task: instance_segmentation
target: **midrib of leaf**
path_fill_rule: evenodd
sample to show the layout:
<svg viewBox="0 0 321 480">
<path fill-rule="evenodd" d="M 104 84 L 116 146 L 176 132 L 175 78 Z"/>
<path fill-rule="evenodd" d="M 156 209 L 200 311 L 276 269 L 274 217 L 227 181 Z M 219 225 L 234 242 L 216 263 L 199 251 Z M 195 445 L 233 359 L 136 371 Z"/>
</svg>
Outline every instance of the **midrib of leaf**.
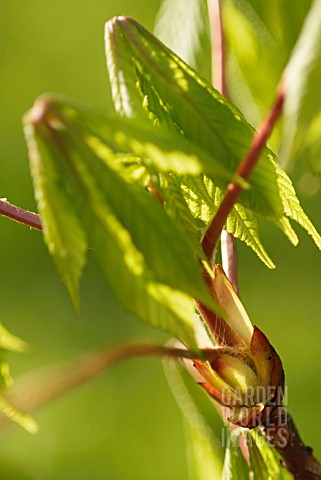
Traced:
<svg viewBox="0 0 321 480">
<path fill-rule="evenodd" d="M 182 133 L 178 125 L 174 121 L 172 117 L 159 96 L 153 87 L 139 70 L 137 70 L 138 79 L 142 94 L 144 97 L 143 105 L 148 114 L 153 114 L 155 121 L 154 123 L 159 122 L 159 124 L 164 125 L 170 130 L 174 130 L 177 134 L 177 132 L 182 135 Z"/>
</svg>

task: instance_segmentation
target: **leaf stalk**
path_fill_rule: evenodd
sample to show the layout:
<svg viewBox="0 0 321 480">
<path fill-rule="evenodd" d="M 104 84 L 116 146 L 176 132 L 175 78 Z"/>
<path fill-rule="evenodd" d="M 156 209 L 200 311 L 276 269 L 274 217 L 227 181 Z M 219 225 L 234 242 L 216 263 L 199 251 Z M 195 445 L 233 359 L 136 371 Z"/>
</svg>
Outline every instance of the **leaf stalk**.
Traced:
<svg viewBox="0 0 321 480">
<path fill-rule="evenodd" d="M 256 165 L 270 135 L 282 112 L 285 98 L 285 94 L 282 81 L 277 91 L 277 97 L 269 113 L 254 136 L 250 147 L 246 155 L 240 164 L 235 174 L 247 182 L 253 170 Z M 231 181 L 228 186 L 226 193 L 222 202 L 207 229 L 202 241 L 202 247 L 207 258 L 211 260 L 216 246 L 229 214 L 234 206 L 243 190 L 243 187 L 235 181 Z"/>
<path fill-rule="evenodd" d="M 18 222 L 26 225 L 30 227 L 38 230 L 42 230 L 42 225 L 40 217 L 38 214 L 34 213 L 16 206 L 6 201 L 7 200 L 0 199 L 0 214 L 7 217 L 12 219 Z"/>
<path fill-rule="evenodd" d="M 228 98 L 228 94 L 226 82 L 225 70 L 225 47 L 220 0 L 208 0 L 208 6 L 211 40 L 212 72 L 212 84 L 221 94 Z M 225 272 L 232 284 L 236 292 L 238 292 L 238 271 L 237 262 L 236 241 L 233 235 L 224 230 L 221 233 L 221 245 L 222 265 Z"/>
</svg>

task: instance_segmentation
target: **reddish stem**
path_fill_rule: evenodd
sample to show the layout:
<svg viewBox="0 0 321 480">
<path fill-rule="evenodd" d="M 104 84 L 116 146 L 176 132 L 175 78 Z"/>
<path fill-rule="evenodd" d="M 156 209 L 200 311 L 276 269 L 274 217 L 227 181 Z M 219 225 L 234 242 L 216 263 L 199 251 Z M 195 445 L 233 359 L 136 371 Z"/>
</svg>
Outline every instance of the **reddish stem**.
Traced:
<svg viewBox="0 0 321 480">
<path fill-rule="evenodd" d="M 8 217 L 18 222 L 39 230 L 42 230 L 42 225 L 41 220 L 39 215 L 32 212 L 30 212 L 19 207 L 15 206 L 4 200 L 0 200 L 0 214 Z"/>
<path fill-rule="evenodd" d="M 101 349 L 94 350 L 86 355 L 86 357 L 73 361 L 63 366 L 52 369 L 46 367 L 27 375 L 16 382 L 13 388 L 6 393 L 9 399 L 15 406 L 18 410 L 26 413 L 42 407 L 48 403 L 77 388 L 95 378 L 112 366 L 123 360 L 135 357 L 157 357 L 179 359 L 187 359 L 194 360 L 197 356 L 195 353 L 189 350 L 150 344 L 120 344 L 112 346 L 110 345 Z M 0 434 L 11 423 L 7 418 L 0 414 Z M 213 354 L 211 350 L 202 351 L 205 359 Z"/>
<path fill-rule="evenodd" d="M 211 39 L 212 65 L 212 83 L 215 88 L 227 98 L 228 96 L 225 73 L 225 48 L 224 35 L 222 23 L 222 18 L 220 4 L 220 0 L 208 0 L 209 19 L 210 23 Z M 236 242 L 233 235 L 225 231 L 222 231 L 221 236 L 221 243 L 222 265 L 225 272 L 232 284 L 236 292 L 238 292 L 238 274 L 237 263 Z"/>
<path fill-rule="evenodd" d="M 237 169 L 236 175 L 247 181 L 259 159 L 260 154 L 263 150 L 272 130 L 281 114 L 285 97 L 282 83 L 278 90 L 278 94 L 275 102 L 271 110 L 259 129 L 255 134 L 248 152 Z M 204 236 L 202 243 L 203 249 L 208 259 L 211 259 L 215 248 L 228 216 L 237 200 L 243 189 L 239 183 L 233 181 L 228 185 L 226 194 L 221 204 L 211 222 Z"/>
<path fill-rule="evenodd" d="M 313 455 L 313 451 L 311 447 L 305 446 L 291 417 L 285 407 L 276 407 L 271 413 L 268 422 L 263 431 L 271 445 L 277 450 L 282 457 L 282 464 L 293 476 L 295 480 L 321 480 L 321 465 Z"/>
<path fill-rule="evenodd" d="M 220 4 L 219 0 L 208 0 L 209 20 L 210 23 L 211 39 L 212 73 L 212 85 L 223 95 L 227 97 L 225 77 L 225 57 L 224 38 L 222 26 L 222 22 Z"/>
</svg>

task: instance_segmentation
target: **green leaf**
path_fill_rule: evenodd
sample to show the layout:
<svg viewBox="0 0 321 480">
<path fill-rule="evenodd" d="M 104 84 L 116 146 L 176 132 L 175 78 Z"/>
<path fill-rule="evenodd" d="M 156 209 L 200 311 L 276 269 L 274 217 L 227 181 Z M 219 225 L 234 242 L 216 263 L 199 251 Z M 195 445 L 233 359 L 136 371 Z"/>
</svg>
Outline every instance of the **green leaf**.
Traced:
<svg viewBox="0 0 321 480">
<path fill-rule="evenodd" d="M 260 240 L 257 221 L 255 216 L 251 210 L 236 202 L 227 220 L 226 227 L 227 232 L 233 234 L 234 237 L 246 243 L 257 255 L 266 266 L 271 269 L 275 269 L 275 265 L 270 258 Z M 216 191 L 215 202 L 218 208 L 223 198 L 218 189 Z"/>
<path fill-rule="evenodd" d="M 172 174 L 166 175 L 162 174 L 159 188 L 164 204 L 164 208 L 175 221 L 182 226 L 186 233 L 193 243 L 194 248 L 199 258 L 206 260 L 204 253 L 201 246 L 201 239 L 202 233 L 196 218 L 194 217 L 189 209 L 183 194 L 178 177 L 176 177 Z"/>
<path fill-rule="evenodd" d="M 230 443 L 226 446 L 224 465 L 221 480 L 243 480 L 249 478 L 249 468 L 244 457 L 243 456 L 239 444 L 239 439 L 241 434 L 237 431 L 230 431 Z"/>
<path fill-rule="evenodd" d="M 122 120 L 95 115 L 85 109 L 76 108 L 59 100 L 41 99 L 26 118 L 31 124 L 28 132 L 31 158 L 31 162 L 38 161 L 38 168 L 32 170 L 37 191 L 37 199 L 45 202 L 42 206 L 44 212 L 56 212 L 52 225 L 56 226 L 55 220 L 60 221 L 58 235 L 48 219 L 48 227 L 52 242 L 60 242 L 61 225 L 66 225 L 65 212 L 69 221 L 71 211 L 88 236 L 90 244 L 97 254 L 99 262 L 118 297 L 129 311 L 138 317 L 181 338 L 195 349 L 192 296 L 212 308 L 217 308 L 203 280 L 200 267 L 193 245 L 183 230 L 143 188 L 129 180 L 126 168 L 119 160 L 121 149 L 131 143 L 135 154 L 140 151 L 146 163 L 160 162 L 165 153 L 159 145 L 150 138 L 146 141 L 144 136 L 137 126 L 127 131 L 129 140 L 124 140 L 124 134 L 119 130 Z M 65 249 L 76 248 L 72 236 L 64 235 Z M 47 188 L 46 179 L 54 179 L 59 188 Z M 69 271 L 69 259 L 64 263 L 61 257 L 60 271 Z M 129 120 L 124 119 L 125 127 L 130 124 Z M 41 116 L 35 118 L 35 112 L 41 112 Z M 182 159 L 177 152 L 178 163 Z M 70 238 L 73 244 L 67 244 Z"/>
<path fill-rule="evenodd" d="M 298 245 L 298 238 L 291 226 L 289 219 L 296 221 L 312 238 L 319 249 L 321 244 L 321 239 L 319 234 L 314 226 L 303 210 L 297 197 L 291 181 L 284 171 L 276 164 L 277 178 L 280 191 L 282 194 L 285 216 L 274 220 L 275 225 L 286 235 L 293 245 Z M 234 236 L 247 244 L 269 268 L 275 268 L 274 264 L 268 255 L 263 246 L 259 237 L 258 224 L 255 216 L 251 210 L 236 202 L 227 221 L 226 230 Z M 213 185 L 210 180 L 202 179 L 196 177 L 192 179 L 184 176 L 184 184 L 189 187 L 184 190 L 185 198 L 190 209 L 193 215 L 200 219 L 206 224 L 209 222 L 223 198 L 221 191 Z"/>
<path fill-rule="evenodd" d="M 226 72 L 231 100 L 236 103 L 248 120 L 254 125 L 258 125 L 263 117 L 269 109 L 274 97 L 276 88 L 286 57 L 282 42 L 277 42 L 269 29 L 253 10 L 246 0 L 240 0 L 236 2 L 230 0 L 222 3 L 222 9 L 225 39 L 228 53 L 227 58 Z M 279 13 L 279 8 L 273 8 L 273 16 L 275 20 Z M 268 11 L 268 6 L 264 4 L 264 11 Z M 259 61 L 260 68 L 256 68 Z"/>
<path fill-rule="evenodd" d="M 258 224 L 255 217 L 251 211 L 240 204 L 236 203 L 230 215 L 229 215 L 226 227 L 227 232 L 233 234 L 237 238 L 246 243 L 257 255 L 266 266 L 271 269 L 275 269 L 275 265 L 264 248 L 259 237 Z"/>
<path fill-rule="evenodd" d="M 30 416 L 22 413 L 17 410 L 12 403 L 10 403 L 7 399 L 0 395 L 0 411 L 8 418 L 15 423 L 19 425 L 23 428 L 28 432 L 33 434 L 38 433 L 39 429 L 38 425 L 34 419 Z"/>
<path fill-rule="evenodd" d="M 87 240 L 79 219 L 76 214 L 63 178 L 63 170 L 59 167 L 59 163 L 55 162 L 54 158 L 57 153 L 57 148 L 47 135 L 46 126 L 40 124 L 37 118 L 33 119 L 34 125 L 30 119 L 25 118 L 25 134 L 28 145 L 30 160 L 30 167 L 34 186 L 35 196 L 42 221 L 44 238 L 49 251 L 53 258 L 60 276 L 66 287 L 76 308 L 79 306 L 78 287 L 82 271 L 86 261 Z M 33 114 L 38 115 L 35 109 Z"/>
<path fill-rule="evenodd" d="M 266 443 L 265 450 L 265 459 L 262 456 L 260 451 L 257 446 L 256 441 L 253 441 L 249 448 L 250 458 L 250 463 L 251 469 L 254 475 L 254 479 L 267 480 L 276 480 L 278 477 L 279 468 L 275 464 L 274 458 L 272 452 L 269 452 L 270 448 Z M 269 461 L 265 462 L 265 460 L 266 459 Z"/>
<path fill-rule="evenodd" d="M 282 198 L 285 212 L 286 216 L 292 219 L 298 223 L 301 227 L 305 229 L 312 238 L 319 249 L 321 250 L 321 238 L 319 234 L 312 223 L 303 210 L 297 197 L 293 186 L 291 181 L 284 171 L 277 165 L 278 177 L 278 181 L 280 188 L 280 190 L 283 194 Z"/>
<path fill-rule="evenodd" d="M 137 98 L 135 80 L 133 83 L 132 79 L 135 78 L 135 69 L 133 64 L 128 62 L 127 45 L 127 41 L 120 35 L 114 38 L 112 24 L 106 24 L 105 38 L 107 42 L 111 36 L 113 39 L 108 50 L 107 61 L 107 67 L 109 75 L 111 79 L 111 87 L 115 110 L 121 115 L 125 117 L 136 117 L 140 114 L 144 119 L 145 115 L 140 98 Z"/>
<path fill-rule="evenodd" d="M 0 323 L 0 391 L 9 387 L 12 386 L 13 382 L 12 376 L 11 376 L 9 364 L 7 360 L 7 353 L 10 352 L 20 353 L 26 350 L 27 346 L 26 342 L 17 337 L 13 335 Z"/>
<path fill-rule="evenodd" d="M 215 479 L 220 477 L 222 468 L 222 459 L 219 453 L 221 449 L 218 438 L 215 435 L 212 427 L 200 410 L 200 403 L 194 398 L 187 386 L 186 380 L 186 375 L 181 364 L 170 360 L 164 360 L 163 364 L 167 380 L 173 394 L 182 414 L 185 436 L 187 462 L 190 480 L 207 480 L 211 478 Z M 212 404 L 212 419 L 214 413 Z"/>
<path fill-rule="evenodd" d="M 149 119 L 154 123 L 160 123 L 167 126 L 172 131 L 176 129 L 190 141 L 199 145 L 229 170 L 231 176 L 249 148 L 254 130 L 245 120 L 239 110 L 224 98 L 184 62 L 136 22 L 132 18 L 116 17 L 106 25 L 106 50 L 108 59 L 118 38 L 127 43 L 127 56 L 123 52 L 122 60 L 127 70 L 113 69 L 110 77 L 112 86 L 120 83 L 122 78 L 130 71 L 130 76 L 126 81 L 136 87 L 127 92 L 130 98 L 139 99 Z M 276 166 L 274 154 L 266 147 L 251 177 L 251 188 L 242 193 L 239 200 L 240 206 L 235 206 L 225 228 L 250 246 L 267 266 L 274 267 L 259 238 L 256 218 L 253 214 L 258 214 L 275 223 L 288 237 L 293 244 L 297 244 L 297 238 L 286 218 L 288 216 L 303 225 L 318 243 L 318 234 L 302 210 L 299 211 L 299 203 L 294 193 L 284 181 L 285 174 Z M 203 171 L 213 183 L 213 192 L 208 192 L 210 197 L 215 191 L 221 194 L 225 191 L 227 183 L 211 173 L 207 174 L 205 164 Z M 193 215 L 204 220 L 201 214 L 205 204 L 198 199 L 198 193 L 194 192 L 194 196 L 187 200 L 195 205 L 189 209 Z M 196 180 L 196 173 L 192 181 L 200 186 L 202 179 Z M 206 213 L 209 218 L 210 210 L 207 202 Z M 215 204 L 214 212 L 219 203 L 213 197 Z"/>
<path fill-rule="evenodd" d="M 70 150 L 69 158 L 73 164 L 73 172 L 78 178 L 79 183 L 86 183 L 87 196 L 96 196 L 93 205 L 97 202 L 100 208 L 106 203 L 117 220 L 129 233 L 134 245 L 142 254 L 148 266 L 153 272 L 157 280 L 186 293 L 210 305 L 214 303 L 211 300 L 201 276 L 200 270 L 194 249 L 181 228 L 169 217 L 161 206 L 144 190 L 135 184 L 128 184 L 121 171 L 113 169 L 113 154 L 109 151 L 109 160 L 106 153 L 102 161 L 97 155 L 96 144 L 93 140 L 94 130 L 90 129 L 88 134 L 88 124 L 84 120 L 83 116 L 75 110 L 71 112 L 70 106 L 66 107 L 62 106 L 60 121 L 64 122 L 66 129 L 65 142 Z M 136 154 L 140 151 L 141 155 L 145 158 L 160 162 L 165 155 L 163 150 L 149 137 L 147 142 L 143 137 L 141 141 L 136 140 L 132 148 Z M 114 138 L 118 140 L 118 145 L 123 146 L 123 136 L 118 130 Z M 125 144 L 132 144 L 128 139 L 131 131 L 127 131 Z M 117 122 L 112 125 L 117 129 Z"/>
<path fill-rule="evenodd" d="M 321 140 L 320 142 L 321 134 L 321 113 L 317 113 L 313 118 L 306 133 L 302 147 L 299 151 L 298 156 L 298 161 L 302 158 L 307 161 L 313 173 L 320 174 L 321 172 Z M 318 191 L 318 188 L 315 190 Z"/>
<path fill-rule="evenodd" d="M 9 332 L 4 326 L 1 322 L 0 324 L 0 349 L 1 349 L 13 352 L 23 352 L 25 351 L 27 347 L 27 343 L 23 340 Z"/>
<path fill-rule="evenodd" d="M 258 226 L 256 218 L 252 212 L 241 204 L 236 203 L 233 208 L 228 218 L 225 229 L 234 236 L 247 244 L 269 268 L 275 268 L 274 264 L 268 255 L 263 246 L 259 237 Z M 210 221 L 216 210 L 220 204 L 223 198 L 221 191 L 217 188 L 208 180 L 204 182 L 199 179 L 193 179 L 187 183 L 186 178 L 184 182 L 189 184 L 190 190 L 184 193 L 187 195 L 187 201 L 193 213 L 206 224 Z"/>
<path fill-rule="evenodd" d="M 295 159 L 295 156 L 299 149 L 304 149 L 305 138 L 308 138 L 308 145 L 315 147 L 315 143 L 320 143 L 320 126 L 317 129 L 311 130 L 309 135 L 309 129 L 321 108 L 321 103 L 320 96 L 315 93 L 319 91 L 321 80 L 321 1 L 315 0 L 312 5 L 306 19 L 301 32 L 291 56 L 284 75 L 284 86 L 286 93 L 284 109 L 284 130 L 280 156 L 282 165 L 286 165 Z"/>
<path fill-rule="evenodd" d="M 291 480 L 293 477 L 285 468 L 281 466 L 280 458 L 275 449 L 276 448 L 271 447 L 264 436 L 260 432 L 258 429 L 253 429 L 247 434 L 250 457 L 250 467 L 254 475 L 254 479 L 271 480 Z"/>
<path fill-rule="evenodd" d="M 21 412 L 14 406 L 9 397 L 4 395 L 13 384 L 13 380 L 11 376 L 9 364 L 6 357 L 8 352 L 20 353 L 25 351 L 27 347 L 27 343 L 7 330 L 1 322 L 0 325 L 0 412 L 12 421 L 18 424 L 23 428 L 30 433 L 37 433 L 38 429 L 38 426 L 34 419 L 28 415 Z"/>
<path fill-rule="evenodd" d="M 154 32 L 157 37 L 187 63 L 190 65 L 204 77 L 210 80 L 211 76 L 211 48 L 210 33 L 208 13 L 206 0 L 163 0 L 160 8 L 157 14 Z"/>
<path fill-rule="evenodd" d="M 0 324 L 0 390 L 5 389 L 13 385 L 13 380 L 11 375 L 9 364 L 7 360 L 7 353 L 10 352 L 19 353 L 24 352 L 27 348 L 27 343 L 14 335 L 7 330 L 1 322 Z"/>
<path fill-rule="evenodd" d="M 186 202 L 193 216 L 202 224 L 204 229 L 214 214 L 216 208 L 214 200 L 215 192 L 216 189 L 211 181 L 203 177 L 193 177 L 183 176 L 181 180 L 181 188 Z"/>
<path fill-rule="evenodd" d="M 295 246 L 298 244 L 299 240 L 289 221 L 286 217 L 284 217 L 275 221 L 276 225 L 287 237 L 291 243 Z"/>
<path fill-rule="evenodd" d="M 106 50 L 108 59 L 119 37 L 127 41 L 127 55 L 126 70 L 113 69 L 110 79 L 113 89 L 130 70 L 130 82 L 137 87 L 136 92 L 132 89 L 126 92 L 131 98 L 135 96 L 145 102 L 139 81 L 141 77 L 146 78 L 159 100 L 158 105 L 159 116 L 168 118 L 187 139 L 200 146 L 212 156 L 212 161 L 216 160 L 226 167 L 233 176 L 239 163 L 248 150 L 254 130 L 245 120 L 240 111 L 230 103 L 192 69 L 133 19 L 122 17 L 116 17 L 106 25 Z M 244 205 L 265 216 L 279 217 L 283 216 L 283 207 L 277 186 L 275 168 L 273 164 L 271 151 L 265 149 L 251 179 L 251 189 L 243 193 L 241 199 Z M 124 52 L 122 60 L 126 61 Z M 212 176 L 214 182 L 218 179 Z M 157 111 L 152 112 L 158 116 Z"/>
<path fill-rule="evenodd" d="M 179 291 L 157 282 L 154 276 L 142 259 L 140 254 L 132 243 L 128 233 L 120 225 L 116 225 L 117 229 L 113 237 L 110 232 L 110 227 L 97 221 L 97 217 L 90 214 L 87 225 L 90 230 L 90 238 L 95 250 L 95 256 L 105 275 L 107 281 L 114 291 L 123 308 L 134 315 L 139 319 L 153 326 L 180 338 L 184 344 L 196 351 L 197 347 L 195 339 L 195 320 L 194 315 L 195 309 L 193 301 L 190 297 Z"/>
<path fill-rule="evenodd" d="M 212 158 L 207 152 L 198 145 L 185 139 L 176 132 L 171 132 L 159 126 L 153 126 L 149 123 L 128 119 L 90 113 L 85 116 L 77 114 L 87 133 L 87 142 L 91 143 L 96 152 L 104 159 L 108 157 L 110 150 L 117 152 L 130 152 L 140 157 L 141 161 L 150 172 L 171 172 L 195 176 L 204 173 L 210 176 L 221 179 L 227 182 L 231 180 L 232 175 L 226 167 Z M 91 132 L 94 138 L 90 138 Z"/>
</svg>

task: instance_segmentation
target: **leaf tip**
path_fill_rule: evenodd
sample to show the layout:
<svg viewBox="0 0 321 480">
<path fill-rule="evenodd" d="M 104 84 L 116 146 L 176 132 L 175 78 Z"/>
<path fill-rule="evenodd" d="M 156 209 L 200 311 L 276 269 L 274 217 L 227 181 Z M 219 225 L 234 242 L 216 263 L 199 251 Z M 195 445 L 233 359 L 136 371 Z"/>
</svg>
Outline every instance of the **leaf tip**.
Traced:
<svg viewBox="0 0 321 480">
<path fill-rule="evenodd" d="M 76 313 L 77 314 L 79 314 L 80 310 L 80 304 L 79 291 L 78 284 L 64 282 L 67 289 L 71 302 Z"/>
<path fill-rule="evenodd" d="M 126 24 L 130 21 L 134 21 L 133 20 L 130 16 L 114 16 L 114 17 L 107 21 L 105 25 L 105 32 L 108 33 L 112 33 L 116 26 L 120 26 L 124 24 Z"/>
<path fill-rule="evenodd" d="M 49 94 L 44 94 L 37 98 L 32 107 L 27 111 L 23 117 L 23 123 L 35 125 L 45 123 L 48 121 L 48 112 L 52 111 L 52 107 L 56 104 L 53 96 Z"/>
<path fill-rule="evenodd" d="M 272 270 L 276 269 L 276 266 L 274 262 L 269 258 L 269 259 L 264 261 L 265 265 L 270 269 Z"/>
</svg>

